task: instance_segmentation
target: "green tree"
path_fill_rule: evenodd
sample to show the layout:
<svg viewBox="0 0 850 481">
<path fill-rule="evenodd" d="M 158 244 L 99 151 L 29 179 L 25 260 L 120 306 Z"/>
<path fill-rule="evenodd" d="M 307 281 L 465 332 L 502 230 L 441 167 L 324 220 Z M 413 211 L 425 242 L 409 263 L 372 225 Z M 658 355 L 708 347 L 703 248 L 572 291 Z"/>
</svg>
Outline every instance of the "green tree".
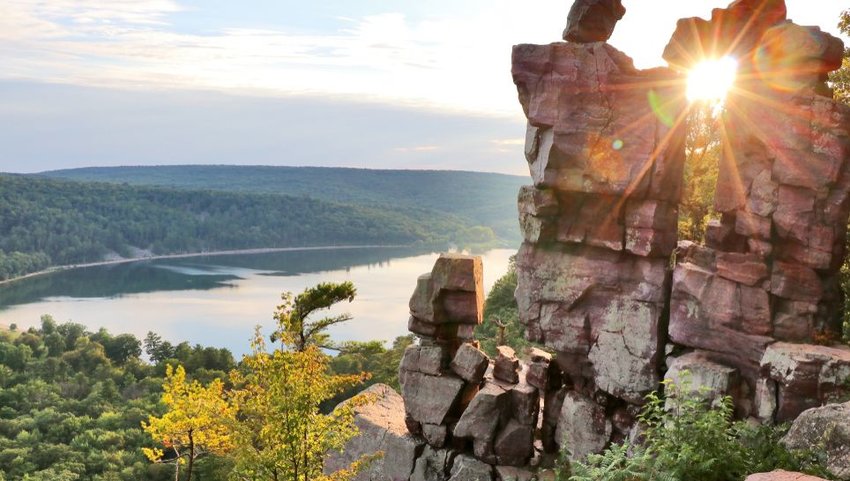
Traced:
<svg viewBox="0 0 850 481">
<path fill-rule="evenodd" d="M 518 308 L 514 295 L 517 285 L 517 274 L 514 255 L 510 260 L 507 272 L 495 282 L 487 296 L 484 309 L 484 322 L 476 328 L 476 338 L 480 340 L 482 349 L 490 356 L 496 356 L 496 347 L 501 343 L 509 346 L 521 353 L 529 344 L 524 335 L 524 328 L 519 321 Z"/>
<path fill-rule="evenodd" d="M 830 74 L 830 82 L 834 92 L 835 99 L 846 103 L 850 103 L 850 48 L 846 48 L 844 54 L 844 56 L 841 68 L 835 71 Z M 846 35 L 850 35 L 850 10 L 845 10 L 840 15 L 838 26 L 841 32 Z"/>
<path fill-rule="evenodd" d="M 244 358 L 242 365 L 244 372 L 233 371 L 231 381 L 240 388 L 233 390 L 233 400 L 239 411 L 232 428 L 234 468 L 233 475 L 238 480 L 303 481 L 329 479 L 346 479 L 355 472 L 359 463 L 352 464 L 351 469 L 328 478 L 322 476 L 323 459 L 328 450 L 340 450 L 358 431 L 354 422 L 354 407 L 365 400 L 357 399 L 327 414 L 322 413 L 319 405 L 362 381 L 363 375 L 335 375 L 330 373 L 328 356 L 323 353 L 317 345 L 307 344 L 301 349 L 266 351 L 262 336 L 256 334 L 253 354 Z"/>
<path fill-rule="evenodd" d="M 282 302 L 277 308 L 274 317 L 278 324 L 277 330 L 273 333 L 271 338 L 273 342 L 279 340 L 285 345 L 289 346 L 297 351 L 303 351 L 309 346 L 317 346 L 321 348 L 338 350 L 339 346 L 332 342 L 325 331 L 332 326 L 352 319 L 351 315 L 347 313 L 322 318 L 315 321 L 308 321 L 308 317 L 317 311 L 328 309 L 335 304 L 344 301 L 352 302 L 356 294 L 356 289 L 351 281 L 339 283 L 321 283 L 313 287 L 305 289 L 303 293 L 294 296 L 289 291 L 281 294 Z"/>
<path fill-rule="evenodd" d="M 722 112 L 716 103 L 705 101 L 692 104 L 688 119 L 688 128 L 686 140 L 686 155 L 682 199 L 679 205 L 679 219 L 678 232 L 680 240 L 703 241 L 707 222 L 717 215 L 713 208 L 716 185 L 718 178 L 721 144 L 719 123 Z"/>
<path fill-rule="evenodd" d="M 185 370 L 179 365 L 176 370 L 169 365 L 167 369 L 161 402 L 166 406 L 167 411 L 162 417 L 150 416 L 147 423 L 142 423 L 143 430 L 155 441 L 165 448 L 146 448 L 142 451 L 153 462 L 174 463 L 175 481 L 179 480 L 180 466 L 186 464 L 186 481 L 191 481 L 195 460 L 209 454 L 224 454 L 232 449 L 230 430 L 235 418 L 235 409 L 224 397 L 224 385 L 218 378 L 205 387 L 196 381 L 187 381 Z"/>
</svg>

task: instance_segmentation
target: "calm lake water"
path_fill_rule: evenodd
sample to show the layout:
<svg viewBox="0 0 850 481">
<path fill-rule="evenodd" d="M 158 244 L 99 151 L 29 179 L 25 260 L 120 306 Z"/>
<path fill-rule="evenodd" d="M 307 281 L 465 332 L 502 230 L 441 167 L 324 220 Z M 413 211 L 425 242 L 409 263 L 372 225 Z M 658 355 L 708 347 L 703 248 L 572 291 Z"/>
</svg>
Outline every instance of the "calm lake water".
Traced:
<svg viewBox="0 0 850 481">
<path fill-rule="evenodd" d="M 419 275 L 430 271 L 438 254 L 407 248 L 349 249 L 299 251 L 144 261 L 124 264 L 76 269 L 24 280 L 0 287 L 0 324 L 16 324 L 21 328 L 40 325 L 40 316 L 50 314 L 59 322 L 71 321 L 84 324 L 92 331 L 104 327 L 114 334 L 131 333 L 142 339 L 148 331 L 155 331 L 170 341 L 229 348 L 237 356 L 248 352 L 254 326 L 262 325 L 267 333 L 274 324 L 273 313 L 283 291 L 299 292 L 322 281 L 352 281 L 359 292 L 355 300 L 320 314 L 349 312 L 354 319 L 330 330 L 334 340 L 390 340 L 407 333 L 408 301 Z M 485 287 L 487 291 L 507 269 L 509 258 L 516 250 L 498 249 L 483 253 Z"/>
</svg>

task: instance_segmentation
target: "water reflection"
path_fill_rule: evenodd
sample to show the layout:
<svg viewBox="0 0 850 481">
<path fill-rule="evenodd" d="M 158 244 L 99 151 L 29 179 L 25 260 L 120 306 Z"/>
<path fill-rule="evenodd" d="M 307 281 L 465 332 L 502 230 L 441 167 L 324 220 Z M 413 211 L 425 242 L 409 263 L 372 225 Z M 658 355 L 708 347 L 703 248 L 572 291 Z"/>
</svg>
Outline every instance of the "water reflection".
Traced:
<svg viewBox="0 0 850 481">
<path fill-rule="evenodd" d="M 283 291 L 299 292 L 319 282 L 351 280 L 359 291 L 354 303 L 337 306 L 330 314 L 350 312 L 355 320 L 334 327 L 331 333 L 338 340 L 390 340 L 405 333 L 408 314 L 407 302 L 415 286 L 417 276 L 430 270 L 437 255 L 406 248 L 384 248 L 323 251 L 284 252 L 263 254 L 164 260 L 72 270 L 0 287 L 0 324 L 38 325 L 41 314 L 51 314 L 60 322 L 71 320 L 95 329 L 105 327 L 114 333 L 127 332 L 142 337 L 151 329 L 173 342 L 187 341 L 207 345 L 229 347 L 236 355 L 248 352 L 248 341 L 255 325 L 271 326 L 273 312 Z M 485 285 L 487 289 L 505 272 L 509 257 L 515 250 L 501 249 L 483 253 Z"/>
</svg>

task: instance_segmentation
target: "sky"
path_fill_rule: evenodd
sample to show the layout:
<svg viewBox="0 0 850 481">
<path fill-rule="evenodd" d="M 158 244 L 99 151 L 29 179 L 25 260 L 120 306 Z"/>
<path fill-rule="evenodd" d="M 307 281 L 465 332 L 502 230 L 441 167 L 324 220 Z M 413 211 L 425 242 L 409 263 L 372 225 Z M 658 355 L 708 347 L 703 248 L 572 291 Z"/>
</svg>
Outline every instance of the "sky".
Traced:
<svg viewBox="0 0 850 481">
<path fill-rule="evenodd" d="M 522 153 L 524 121 L 510 73 L 510 49 L 513 44 L 559 42 L 571 2 L 563 0 L 313 0 L 0 0 L 0 171 L 24 173 L 85 166 L 187 164 L 313 165 L 379 168 L 476 170 L 528 175 Z M 712 8 L 724 7 L 729 1 L 691 0 L 623 0 L 628 11 L 609 42 L 632 57 L 641 69 L 665 64 L 660 55 L 680 17 L 708 17 Z M 834 34 L 839 13 L 848 6 L 841 0 L 787 0 L 789 17 L 801 25 L 817 25 Z"/>
</svg>

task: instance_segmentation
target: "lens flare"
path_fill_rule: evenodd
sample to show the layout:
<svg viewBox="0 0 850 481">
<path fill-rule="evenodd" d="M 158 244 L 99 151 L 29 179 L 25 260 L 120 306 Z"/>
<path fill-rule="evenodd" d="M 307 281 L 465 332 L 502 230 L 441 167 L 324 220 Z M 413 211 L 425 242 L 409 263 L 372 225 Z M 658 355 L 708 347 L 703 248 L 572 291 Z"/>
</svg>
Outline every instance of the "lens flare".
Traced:
<svg viewBox="0 0 850 481">
<path fill-rule="evenodd" d="M 691 71 L 688 78 L 687 96 L 690 101 L 711 101 L 722 102 L 734 83 L 738 65 L 737 61 L 730 57 L 726 56 L 716 59 L 706 60 L 696 65 Z"/>
</svg>

